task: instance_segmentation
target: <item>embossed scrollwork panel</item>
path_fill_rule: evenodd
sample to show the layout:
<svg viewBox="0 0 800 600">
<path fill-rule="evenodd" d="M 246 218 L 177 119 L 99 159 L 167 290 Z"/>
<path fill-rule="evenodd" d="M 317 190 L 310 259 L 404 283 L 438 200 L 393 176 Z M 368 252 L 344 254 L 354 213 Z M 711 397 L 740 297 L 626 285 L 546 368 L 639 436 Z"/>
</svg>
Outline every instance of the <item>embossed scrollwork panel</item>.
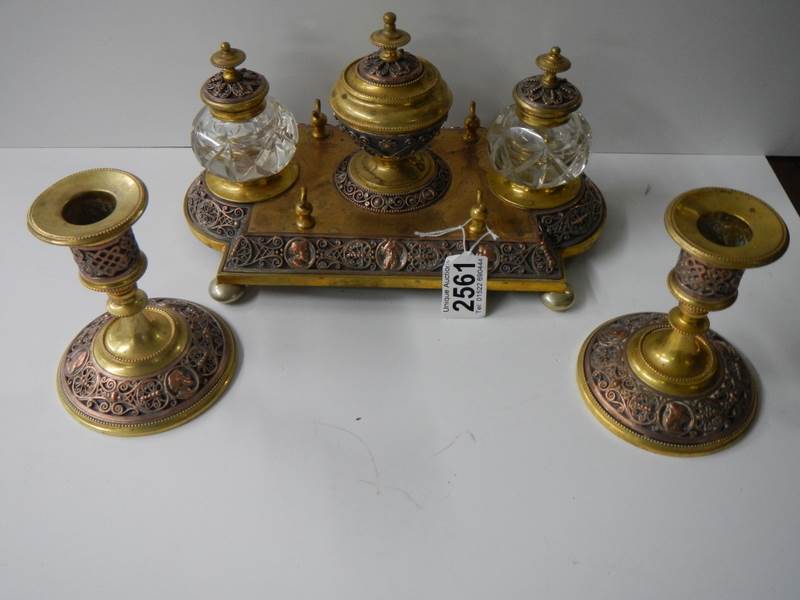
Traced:
<svg viewBox="0 0 800 600">
<path fill-rule="evenodd" d="M 250 211 L 250 207 L 223 201 L 209 192 L 206 185 L 204 176 L 202 174 L 194 180 L 186 195 L 186 212 L 193 225 L 207 236 L 220 241 L 229 241 L 243 228 Z"/>
<path fill-rule="evenodd" d="M 606 212 L 605 202 L 602 194 L 591 179 L 584 177 L 580 192 L 576 198 L 566 205 L 555 210 L 536 212 L 536 217 L 543 232 L 547 235 L 554 247 L 561 249 L 578 244 L 592 236 L 603 224 Z"/>
<path fill-rule="evenodd" d="M 423 240 L 415 238 L 356 238 L 321 236 L 276 235 L 244 235 L 235 239 L 225 257 L 223 271 L 230 272 L 321 272 L 378 273 L 389 275 L 413 274 L 439 275 L 446 256 L 463 252 L 461 240 Z M 476 251 L 487 257 L 490 276 L 555 279 L 562 277 L 560 258 L 553 254 L 544 242 L 507 242 L 483 241 Z"/>
</svg>

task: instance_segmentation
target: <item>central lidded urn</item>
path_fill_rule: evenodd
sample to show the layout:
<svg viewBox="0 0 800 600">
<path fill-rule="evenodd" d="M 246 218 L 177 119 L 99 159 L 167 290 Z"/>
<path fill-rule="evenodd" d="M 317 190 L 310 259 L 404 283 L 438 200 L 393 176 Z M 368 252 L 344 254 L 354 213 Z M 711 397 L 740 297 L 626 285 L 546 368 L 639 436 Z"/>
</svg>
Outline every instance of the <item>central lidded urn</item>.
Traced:
<svg viewBox="0 0 800 600">
<path fill-rule="evenodd" d="M 383 18 L 385 27 L 371 34 L 370 40 L 379 50 L 353 62 L 346 68 L 332 89 L 330 101 L 333 112 L 343 128 L 362 149 L 342 160 L 334 174 L 334 183 L 343 197 L 363 208 L 378 213 L 402 213 L 426 207 L 442 198 L 450 185 L 451 173 L 445 161 L 426 148 L 443 125 L 452 104 L 452 94 L 436 68 L 429 62 L 402 49 L 411 39 L 410 34 L 395 27 L 396 15 L 388 11 Z"/>
</svg>

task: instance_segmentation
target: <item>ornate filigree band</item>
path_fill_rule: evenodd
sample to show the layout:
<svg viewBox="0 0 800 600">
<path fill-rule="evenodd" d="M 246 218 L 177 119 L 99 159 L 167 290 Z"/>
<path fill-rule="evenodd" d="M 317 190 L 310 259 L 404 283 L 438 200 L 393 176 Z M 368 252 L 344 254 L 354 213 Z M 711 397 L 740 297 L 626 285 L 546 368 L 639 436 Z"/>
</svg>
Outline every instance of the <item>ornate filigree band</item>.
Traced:
<svg viewBox="0 0 800 600">
<path fill-rule="evenodd" d="M 410 274 L 439 276 L 446 257 L 463 251 L 461 240 L 429 240 L 389 238 L 360 238 L 277 235 L 243 235 L 234 241 L 224 259 L 223 270 L 227 272 L 306 272 L 379 273 L 390 275 Z M 506 278 L 531 278 L 558 279 L 562 277 L 561 262 L 549 249 L 545 242 L 501 242 L 487 241 L 480 244 L 478 252 L 488 258 L 489 274 Z"/>
<path fill-rule="evenodd" d="M 138 263 L 140 251 L 132 231 L 130 229 L 114 240 L 100 247 L 84 248 L 71 248 L 72 254 L 82 276 L 93 281 L 100 282 L 121 278 L 134 269 Z"/>
<path fill-rule="evenodd" d="M 699 301 L 717 301 L 732 300 L 736 298 L 744 270 L 719 268 L 710 266 L 685 251 L 681 250 L 678 261 L 673 270 L 675 280 L 683 291 L 691 297 L 695 298 Z"/>
</svg>

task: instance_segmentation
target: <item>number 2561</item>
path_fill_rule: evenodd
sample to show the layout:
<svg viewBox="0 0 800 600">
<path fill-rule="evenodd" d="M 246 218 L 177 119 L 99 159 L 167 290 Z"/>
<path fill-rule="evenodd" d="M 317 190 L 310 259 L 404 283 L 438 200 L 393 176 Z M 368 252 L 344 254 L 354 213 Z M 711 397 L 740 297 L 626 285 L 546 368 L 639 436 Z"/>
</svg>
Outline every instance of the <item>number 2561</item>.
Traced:
<svg viewBox="0 0 800 600">
<path fill-rule="evenodd" d="M 453 266 L 459 273 L 452 278 L 454 286 L 452 292 L 453 296 L 461 299 L 454 301 L 452 309 L 457 312 L 463 308 L 474 313 L 475 308 L 474 304 L 474 300 L 461 300 L 464 299 L 470 299 L 474 297 L 476 292 L 472 286 L 476 280 L 475 276 L 470 273 L 461 273 L 463 269 L 474 269 L 474 264 L 463 264 L 455 263 Z"/>
</svg>

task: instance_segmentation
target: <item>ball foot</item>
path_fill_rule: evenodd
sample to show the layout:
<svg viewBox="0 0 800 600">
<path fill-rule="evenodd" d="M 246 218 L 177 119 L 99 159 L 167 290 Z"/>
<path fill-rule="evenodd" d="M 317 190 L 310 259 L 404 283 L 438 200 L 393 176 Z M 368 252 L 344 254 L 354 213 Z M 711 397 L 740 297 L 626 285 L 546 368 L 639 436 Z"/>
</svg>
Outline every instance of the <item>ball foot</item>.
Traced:
<svg viewBox="0 0 800 600">
<path fill-rule="evenodd" d="M 246 287 L 242 285 L 225 283 L 220 283 L 214 278 L 209 285 L 209 295 L 216 301 L 225 304 L 235 303 L 237 301 L 242 298 L 246 291 Z"/>
<path fill-rule="evenodd" d="M 541 295 L 541 299 L 544 305 L 551 310 L 558 312 L 562 312 L 567 310 L 574 304 L 575 298 L 574 294 L 569 286 L 564 292 L 546 292 Z"/>
</svg>

